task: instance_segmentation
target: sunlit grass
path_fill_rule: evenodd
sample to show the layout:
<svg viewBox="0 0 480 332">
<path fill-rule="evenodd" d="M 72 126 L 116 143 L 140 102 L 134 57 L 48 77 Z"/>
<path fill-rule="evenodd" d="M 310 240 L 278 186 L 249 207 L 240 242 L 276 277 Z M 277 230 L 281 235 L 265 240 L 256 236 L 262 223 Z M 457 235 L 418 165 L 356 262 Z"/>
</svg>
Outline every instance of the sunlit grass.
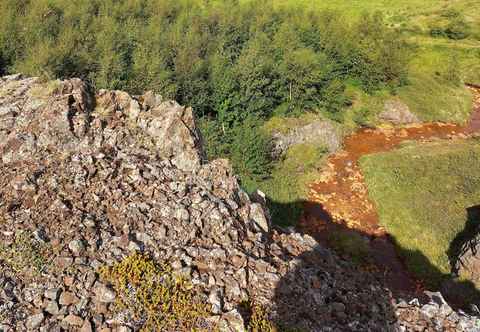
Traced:
<svg viewBox="0 0 480 332">
<path fill-rule="evenodd" d="M 271 177 L 263 181 L 251 185 L 250 189 L 258 188 L 266 194 L 268 198 L 270 210 L 274 224 L 285 226 L 295 225 L 299 218 L 303 208 L 303 203 L 307 199 L 308 189 L 308 184 L 314 180 L 325 159 L 326 153 L 326 149 L 312 144 L 300 144 L 291 147 L 286 153 L 281 160 L 276 163 L 272 172 Z"/>
<path fill-rule="evenodd" d="M 455 236 L 464 229 L 467 218 L 467 208 L 480 204 L 480 142 L 474 139 L 466 141 L 441 142 L 418 144 L 411 144 L 394 151 L 365 156 L 360 161 L 371 199 L 376 203 L 381 223 L 393 237 L 400 247 L 409 267 L 414 273 L 433 284 L 440 281 L 443 275 L 451 272 L 447 252 Z"/>
</svg>

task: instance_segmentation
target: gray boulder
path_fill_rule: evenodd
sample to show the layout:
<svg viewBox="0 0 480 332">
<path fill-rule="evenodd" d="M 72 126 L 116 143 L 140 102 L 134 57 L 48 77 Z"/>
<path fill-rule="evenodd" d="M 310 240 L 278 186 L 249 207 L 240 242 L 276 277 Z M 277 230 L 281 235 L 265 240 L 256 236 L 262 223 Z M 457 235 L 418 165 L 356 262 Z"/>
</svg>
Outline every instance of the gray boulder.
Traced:
<svg viewBox="0 0 480 332">
<path fill-rule="evenodd" d="M 310 124 L 290 130 L 287 134 L 277 133 L 273 133 L 273 156 L 277 157 L 287 151 L 289 147 L 299 144 L 316 144 L 320 146 L 325 146 L 330 152 L 334 152 L 340 149 L 342 142 L 341 132 L 329 121 L 316 121 Z"/>
<path fill-rule="evenodd" d="M 416 123 L 420 121 L 416 115 L 412 113 L 407 105 L 398 99 L 390 99 L 385 102 L 384 107 L 384 112 L 380 113 L 379 118 L 384 121 L 392 123 L 396 125 L 407 124 L 412 123 Z"/>
</svg>

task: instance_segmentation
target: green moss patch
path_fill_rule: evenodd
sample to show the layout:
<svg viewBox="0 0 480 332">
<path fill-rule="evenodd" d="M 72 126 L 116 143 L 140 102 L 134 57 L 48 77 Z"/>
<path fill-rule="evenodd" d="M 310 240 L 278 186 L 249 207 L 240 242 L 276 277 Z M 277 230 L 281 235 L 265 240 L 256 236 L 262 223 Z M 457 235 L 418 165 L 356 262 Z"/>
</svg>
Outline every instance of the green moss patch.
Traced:
<svg viewBox="0 0 480 332">
<path fill-rule="evenodd" d="M 100 272 L 101 278 L 106 282 L 112 285 L 117 294 L 116 306 L 119 311 L 127 310 L 135 320 L 142 322 L 142 331 L 201 331 L 209 329 L 202 329 L 208 316 L 207 305 L 205 301 L 197 295 L 191 283 L 183 278 L 175 276 L 167 265 L 161 265 L 156 263 L 147 255 L 136 253 L 112 266 L 102 268 Z"/>
<path fill-rule="evenodd" d="M 24 231 L 18 231 L 14 236 L 13 240 L 10 244 L 0 243 L 0 260 L 4 263 L 15 273 L 22 277 L 28 278 L 37 277 L 47 270 L 49 266 L 49 258 L 51 254 L 51 248 L 46 244 L 41 243 L 37 241 L 28 233 Z"/>
<path fill-rule="evenodd" d="M 374 154 L 363 157 L 360 161 L 371 199 L 376 203 L 381 223 L 394 238 L 410 270 L 433 286 L 437 285 L 450 271 L 448 252 L 456 236 L 464 230 L 468 218 L 467 209 L 480 204 L 480 142 L 476 140 L 446 141 L 418 144 L 410 144 L 392 152 Z"/>
</svg>

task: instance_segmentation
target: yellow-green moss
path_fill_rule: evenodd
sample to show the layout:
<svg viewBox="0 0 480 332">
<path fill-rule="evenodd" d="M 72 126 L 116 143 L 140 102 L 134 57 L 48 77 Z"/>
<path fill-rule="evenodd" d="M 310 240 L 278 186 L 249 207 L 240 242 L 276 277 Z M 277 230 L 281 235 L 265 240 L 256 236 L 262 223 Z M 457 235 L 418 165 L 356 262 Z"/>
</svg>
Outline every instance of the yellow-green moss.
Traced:
<svg viewBox="0 0 480 332">
<path fill-rule="evenodd" d="M 174 276 L 168 265 L 155 263 L 150 257 L 144 254 L 136 253 L 110 267 L 101 267 L 100 274 L 102 280 L 112 285 L 117 294 L 116 306 L 119 311 L 128 310 L 135 320 L 144 321 L 142 331 L 206 331 L 204 324 L 205 320 L 208 316 L 207 305 L 195 292 L 191 283 L 182 278 Z"/>
<path fill-rule="evenodd" d="M 250 320 L 248 326 L 248 332 L 277 332 L 279 331 L 271 320 L 269 319 L 267 311 L 262 305 L 254 304 L 250 306 L 251 314 Z"/>
<path fill-rule="evenodd" d="M 32 238 L 27 232 L 20 231 L 15 234 L 13 242 L 8 245 L 0 243 L 0 260 L 4 262 L 14 273 L 29 277 L 36 277 L 46 270 L 48 266 L 49 257 L 51 253 L 50 247 L 46 244 L 42 244 Z"/>
</svg>

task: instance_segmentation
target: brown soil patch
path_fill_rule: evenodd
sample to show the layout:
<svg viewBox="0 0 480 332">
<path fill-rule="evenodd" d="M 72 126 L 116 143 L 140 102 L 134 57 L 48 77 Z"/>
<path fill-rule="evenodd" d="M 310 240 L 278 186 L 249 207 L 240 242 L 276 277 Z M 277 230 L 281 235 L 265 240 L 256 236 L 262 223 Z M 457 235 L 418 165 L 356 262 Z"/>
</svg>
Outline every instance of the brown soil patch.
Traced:
<svg viewBox="0 0 480 332">
<path fill-rule="evenodd" d="M 319 176 L 318 181 L 310 185 L 309 201 L 305 206 L 305 210 L 299 224 L 302 230 L 313 235 L 321 241 L 328 244 L 329 235 L 333 232 L 356 232 L 370 238 L 370 246 L 375 263 L 375 267 L 392 289 L 402 291 L 418 290 L 420 284 L 414 280 L 396 254 L 395 248 L 386 231 L 379 223 L 379 219 L 375 206 L 368 196 L 368 191 L 358 163 L 359 158 L 364 155 L 391 150 L 406 141 L 425 141 L 435 139 L 442 139 L 461 138 L 480 130 L 480 88 L 469 86 L 474 94 L 474 110 L 469 123 L 465 126 L 441 123 L 431 123 L 410 125 L 401 128 L 390 126 L 372 129 L 362 129 L 347 137 L 344 142 L 344 149 L 330 157 L 326 166 Z"/>
</svg>

